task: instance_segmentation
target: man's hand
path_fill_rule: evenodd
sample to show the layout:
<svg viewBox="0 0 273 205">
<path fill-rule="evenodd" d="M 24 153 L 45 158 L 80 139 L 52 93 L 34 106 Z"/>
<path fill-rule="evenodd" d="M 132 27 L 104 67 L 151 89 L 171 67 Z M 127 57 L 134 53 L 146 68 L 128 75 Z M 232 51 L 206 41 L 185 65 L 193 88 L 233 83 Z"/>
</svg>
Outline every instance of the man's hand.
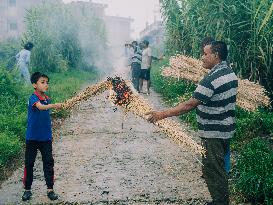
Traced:
<svg viewBox="0 0 273 205">
<path fill-rule="evenodd" d="M 61 109 L 62 107 L 62 103 L 56 103 L 51 105 L 53 105 L 53 108 L 57 109 Z"/>
<path fill-rule="evenodd" d="M 150 115 L 148 119 L 149 122 L 153 123 L 160 120 L 165 118 L 164 112 L 161 112 L 153 111 L 151 112 L 145 113 L 145 115 Z"/>
</svg>

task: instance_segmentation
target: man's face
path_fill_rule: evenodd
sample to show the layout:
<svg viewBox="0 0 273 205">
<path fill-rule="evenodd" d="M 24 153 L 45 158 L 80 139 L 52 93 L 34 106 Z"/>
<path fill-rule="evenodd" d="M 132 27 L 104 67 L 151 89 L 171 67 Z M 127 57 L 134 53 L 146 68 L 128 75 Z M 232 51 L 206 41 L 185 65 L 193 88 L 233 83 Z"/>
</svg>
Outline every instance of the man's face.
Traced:
<svg viewBox="0 0 273 205">
<path fill-rule="evenodd" d="M 132 43 L 132 47 L 134 48 L 138 45 L 136 43 Z"/>
<path fill-rule="evenodd" d="M 143 47 L 143 48 L 147 48 L 148 47 L 146 43 L 142 43 Z"/>
<path fill-rule="evenodd" d="M 48 78 L 42 77 L 37 81 L 38 82 L 33 84 L 33 85 L 36 90 L 42 93 L 45 93 L 48 89 Z"/>
<path fill-rule="evenodd" d="M 211 69 L 220 62 L 219 59 L 219 58 L 216 54 L 212 53 L 211 46 L 212 45 L 207 45 L 204 47 L 204 51 L 202 57 L 203 67 L 207 69 Z"/>
</svg>

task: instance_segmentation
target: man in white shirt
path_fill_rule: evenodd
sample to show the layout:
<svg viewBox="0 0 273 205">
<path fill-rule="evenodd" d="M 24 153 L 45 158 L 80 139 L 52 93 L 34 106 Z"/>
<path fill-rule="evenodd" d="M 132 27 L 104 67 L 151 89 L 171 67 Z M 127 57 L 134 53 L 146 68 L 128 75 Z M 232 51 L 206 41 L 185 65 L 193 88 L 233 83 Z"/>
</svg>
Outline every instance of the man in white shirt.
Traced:
<svg viewBox="0 0 273 205">
<path fill-rule="evenodd" d="M 26 83 L 30 83 L 30 75 L 29 70 L 28 68 L 30 63 L 30 59 L 31 51 L 33 47 L 33 44 L 30 42 L 29 42 L 25 44 L 24 49 L 21 50 L 16 56 L 17 61 L 17 65 L 19 68 L 20 73 L 21 77 L 23 77 Z"/>
<path fill-rule="evenodd" d="M 150 74 L 152 58 L 152 52 L 150 47 L 149 46 L 149 41 L 145 40 L 142 42 L 143 44 L 142 61 L 141 66 L 140 83 L 140 92 L 142 92 L 143 82 L 143 80 L 146 80 L 147 82 L 147 94 L 151 93 L 150 92 L 150 87 L 151 83 L 150 78 Z"/>
</svg>

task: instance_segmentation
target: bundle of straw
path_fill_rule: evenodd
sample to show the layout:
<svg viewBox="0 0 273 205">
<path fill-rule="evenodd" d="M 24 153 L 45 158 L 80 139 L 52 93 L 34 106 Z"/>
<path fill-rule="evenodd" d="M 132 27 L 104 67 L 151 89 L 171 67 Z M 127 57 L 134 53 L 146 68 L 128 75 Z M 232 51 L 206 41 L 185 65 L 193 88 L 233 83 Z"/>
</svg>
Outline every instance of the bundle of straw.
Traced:
<svg viewBox="0 0 273 205">
<path fill-rule="evenodd" d="M 180 124 L 170 119 L 164 119 L 154 123 L 154 124 L 158 126 L 160 130 L 161 131 L 171 138 L 180 145 L 181 145 L 188 149 L 192 152 L 198 154 L 204 155 L 205 151 L 203 147 L 190 138 L 181 128 Z M 128 86 L 131 91 L 129 96 L 127 96 L 129 100 L 126 100 L 126 103 L 120 104 L 122 103 L 117 103 L 117 96 L 120 96 L 120 94 L 117 94 L 116 89 L 115 87 L 111 87 L 112 91 L 114 91 L 110 97 L 111 101 L 122 107 L 125 112 L 131 112 L 136 115 L 146 120 L 148 120 L 148 115 L 147 117 L 146 113 L 152 111 L 153 109 L 145 100 L 143 97 L 138 94 L 135 90 L 129 83 L 124 81 L 122 80 L 123 84 L 125 82 L 125 83 L 127 87 L 124 89 L 122 90 L 130 90 L 127 88 Z M 112 83 L 112 85 L 117 83 L 115 82 L 116 83 Z M 125 103 L 125 100 L 121 100 L 124 101 Z"/>
<path fill-rule="evenodd" d="M 109 85 L 109 81 L 105 81 L 107 80 L 100 82 L 96 84 L 89 86 L 75 96 L 67 100 L 63 103 L 62 104 L 62 108 L 65 109 L 69 109 L 71 108 L 80 102 L 84 100 L 86 100 L 91 97 L 95 96 L 102 93 L 108 89 L 110 84 Z"/>
<path fill-rule="evenodd" d="M 193 82 L 197 83 L 207 74 L 209 70 L 203 68 L 201 61 L 193 58 L 182 55 L 177 55 L 170 58 L 170 67 L 166 67 L 163 69 L 161 74 L 166 77 L 182 78 Z M 256 83 L 246 80 L 238 79 L 238 83 L 239 85 L 238 90 L 237 101 L 237 105 L 247 110 L 252 111 L 256 110 L 260 106 L 270 106 L 270 101 L 269 97 L 265 95 L 265 89 L 260 85 Z"/>
</svg>

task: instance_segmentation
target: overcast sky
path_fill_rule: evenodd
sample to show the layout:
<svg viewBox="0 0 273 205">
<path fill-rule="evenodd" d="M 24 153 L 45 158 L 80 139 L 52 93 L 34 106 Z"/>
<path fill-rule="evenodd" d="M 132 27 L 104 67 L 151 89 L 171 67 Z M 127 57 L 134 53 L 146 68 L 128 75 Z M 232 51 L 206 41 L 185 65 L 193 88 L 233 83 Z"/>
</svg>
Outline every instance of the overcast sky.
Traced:
<svg viewBox="0 0 273 205">
<path fill-rule="evenodd" d="M 153 22 L 155 17 L 155 15 L 158 20 L 160 15 L 159 12 L 155 13 L 155 11 L 159 11 L 159 0 L 91 0 L 94 2 L 101 3 L 109 5 L 108 6 L 105 10 L 106 15 L 116 16 L 117 15 L 123 17 L 130 17 L 134 19 L 134 21 L 132 24 L 132 30 L 133 28 L 132 36 L 133 38 L 137 38 L 139 36 L 139 32 L 145 28 L 146 22 L 150 23 L 149 24 Z M 72 0 L 62 0 L 65 2 L 69 2 Z M 84 0 L 87 1 L 89 0 Z"/>
</svg>

